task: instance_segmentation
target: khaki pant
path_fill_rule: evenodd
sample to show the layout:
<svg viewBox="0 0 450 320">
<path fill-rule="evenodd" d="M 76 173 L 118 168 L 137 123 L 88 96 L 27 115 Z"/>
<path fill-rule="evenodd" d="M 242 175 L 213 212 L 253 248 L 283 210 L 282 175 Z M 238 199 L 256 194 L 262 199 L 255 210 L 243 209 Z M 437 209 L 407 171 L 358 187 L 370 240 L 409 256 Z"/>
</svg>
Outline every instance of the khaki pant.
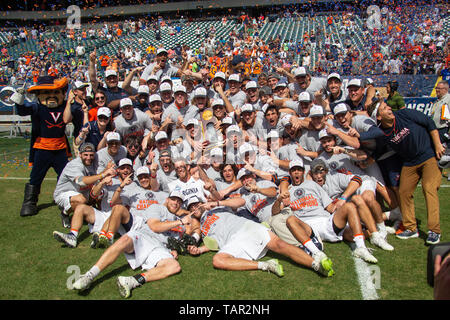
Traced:
<svg viewBox="0 0 450 320">
<path fill-rule="evenodd" d="M 278 237 L 286 242 L 295 246 L 299 246 L 301 243 L 294 237 L 289 229 L 286 224 L 286 220 L 293 214 L 282 214 L 280 213 L 272 217 L 267 221 L 274 232 Z"/>
<path fill-rule="evenodd" d="M 418 165 L 409 167 L 404 166 L 401 171 L 399 192 L 400 196 L 400 207 L 402 212 L 403 224 L 406 229 L 414 231 L 417 229 L 415 214 L 414 197 L 414 192 L 420 179 L 422 179 L 422 188 L 426 203 L 427 211 L 427 225 L 429 230 L 441 234 L 440 225 L 438 190 L 441 183 L 441 173 L 438 167 L 436 158 L 434 157 Z"/>
</svg>

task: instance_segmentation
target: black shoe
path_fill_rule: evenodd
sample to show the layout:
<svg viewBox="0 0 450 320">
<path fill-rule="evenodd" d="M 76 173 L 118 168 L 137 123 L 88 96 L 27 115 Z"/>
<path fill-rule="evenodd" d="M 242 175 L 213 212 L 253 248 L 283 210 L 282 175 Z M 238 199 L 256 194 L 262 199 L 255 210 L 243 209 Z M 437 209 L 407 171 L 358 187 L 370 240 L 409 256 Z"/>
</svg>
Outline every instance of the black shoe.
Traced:
<svg viewBox="0 0 450 320">
<path fill-rule="evenodd" d="M 25 186 L 24 195 L 24 199 L 20 213 L 20 217 L 21 215 L 23 217 L 36 215 L 38 211 L 37 209 L 37 205 L 38 199 L 40 192 L 40 186 L 32 185 L 28 183 Z"/>
<path fill-rule="evenodd" d="M 71 221 L 70 216 L 61 211 L 61 217 L 62 225 L 65 229 L 66 228 L 70 229 L 71 225 Z"/>
</svg>

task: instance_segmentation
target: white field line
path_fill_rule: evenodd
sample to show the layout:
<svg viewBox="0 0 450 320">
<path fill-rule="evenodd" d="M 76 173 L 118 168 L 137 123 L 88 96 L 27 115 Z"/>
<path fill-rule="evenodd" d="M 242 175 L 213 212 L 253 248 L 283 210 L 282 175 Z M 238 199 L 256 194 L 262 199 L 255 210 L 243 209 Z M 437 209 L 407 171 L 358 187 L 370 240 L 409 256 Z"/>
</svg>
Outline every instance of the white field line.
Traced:
<svg viewBox="0 0 450 320">
<path fill-rule="evenodd" d="M 379 298 L 374 284 L 372 280 L 372 277 L 370 269 L 367 263 L 361 259 L 356 257 L 353 257 L 354 262 L 357 275 L 362 295 L 363 300 L 378 300 Z"/>
<path fill-rule="evenodd" d="M 28 180 L 31 178 L 27 177 L 0 177 L 0 180 Z M 58 179 L 56 178 L 44 178 L 44 180 L 50 180 L 55 181 Z"/>
</svg>

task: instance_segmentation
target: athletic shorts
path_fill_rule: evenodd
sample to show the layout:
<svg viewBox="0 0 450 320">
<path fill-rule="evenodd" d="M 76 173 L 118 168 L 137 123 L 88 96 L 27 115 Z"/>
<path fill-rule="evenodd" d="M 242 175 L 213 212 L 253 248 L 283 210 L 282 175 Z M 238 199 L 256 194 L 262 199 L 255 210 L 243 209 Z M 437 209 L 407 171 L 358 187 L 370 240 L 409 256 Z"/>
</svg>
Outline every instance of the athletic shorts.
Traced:
<svg viewBox="0 0 450 320">
<path fill-rule="evenodd" d="M 80 193 L 75 191 L 67 191 L 57 195 L 54 199 L 60 210 L 63 210 L 66 215 L 68 213 L 71 208 L 71 204 L 70 200 L 72 196 L 76 196 L 81 194 Z"/>
<path fill-rule="evenodd" d="M 160 261 L 165 259 L 174 258 L 164 243 L 162 243 L 150 229 L 147 227 L 129 231 L 126 235 L 133 240 L 134 253 L 130 254 L 125 253 L 125 256 L 130 266 L 133 270 L 140 267 L 144 270 L 148 270 L 155 267 Z"/>
<path fill-rule="evenodd" d="M 95 216 L 95 220 L 94 224 L 88 224 L 90 233 L 99 232 L 101 231 L 104 224 L 106 220 L 110 217 L 111 213 L 111 210 L 107 211 L 101 211 L 95 208 L 93 208 Z"/>
<path fill-rule="evenodd" d="M 372 193 L 376 194 L 377 181 L 373 178 L 364 178 L 360 187 L 357 189 L 356 194 L 359 195 L 368 190 L 374 192 Z"/>
<path fill-rule="evenodd" d="M 331 242 L 338 242 L 343 240 L 343 234 L 344 228 L 337 235 L 333 226 L 333 222 L 334 214 L 333 214 L 328 217 L 316 217 L 307 219 L 302 221 L 308 224 L 313 230 L 315 234 L 319 234 L 320 238 L 324 241 Z"/>
<path fill-rule="evenodd" d="M 270 230 L 259 223 L 256 223 L 252 221 L 248 221 L 234 234 L 232 235 L 230 239 L 219 251 L 219 253 L 226 253 L 231 255 L 236 258 L 240 258 L 248 260 L 258 260 L 265 256 L 268 250 L 266 247 L 270 239 Z"/>
<path fill-rule="evenodd" d="M 380 161 L 378 161 L 379 167 L 387 184 L 387 186 L 392 187 L 398 187 L 400 182 L 400 175 L 402 168 L 403 162 L 398 155 L 394 155 L 390 157 Z"/>
</svg>

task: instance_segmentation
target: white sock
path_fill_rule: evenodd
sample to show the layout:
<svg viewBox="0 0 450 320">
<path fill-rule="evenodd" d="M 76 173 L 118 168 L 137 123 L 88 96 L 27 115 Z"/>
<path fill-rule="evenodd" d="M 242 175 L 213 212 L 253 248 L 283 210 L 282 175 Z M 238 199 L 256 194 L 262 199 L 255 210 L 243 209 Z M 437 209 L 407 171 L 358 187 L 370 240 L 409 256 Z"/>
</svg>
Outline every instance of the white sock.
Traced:
<svg viewBox="0 0 450 320">
<path fill-rule="evenodd" d="M 309 250 L 310 250 L 313 255 L 317 252 L 320 251 L 312 241 L 310 238 L 309 240 L 307 240 L 304 244 L 303 242 L 303 246 L 304 246 Z"/>
<path fill-rule="evenodd" d="M 89 275 L 93 279 L 97 276 L 99 275 L 100 271 L 100 269 L 95 265 L 85 274 Z"/>
<path fill-rule="evenodd" d="M 258 269 L 261 270 L 267 270 L 267 263 L 263 261 L 258 261 Z"/>
<path fill-rule="evenodd" d="M 386 227 L 384 222 L 379 222 L 381 223 L 377 223 L 376 226 L 378 230 L 379 231 L 383 233 L 386 233 Z"/>
<path fill-rule="evenodd" d="M 364 247 L 365 247 L 364 237 L 363 234 L 357 234 L 359 235 L 354 235 L 354 238 L 353 239 L 355 243 L 357 248 Z"/>
</svg>

